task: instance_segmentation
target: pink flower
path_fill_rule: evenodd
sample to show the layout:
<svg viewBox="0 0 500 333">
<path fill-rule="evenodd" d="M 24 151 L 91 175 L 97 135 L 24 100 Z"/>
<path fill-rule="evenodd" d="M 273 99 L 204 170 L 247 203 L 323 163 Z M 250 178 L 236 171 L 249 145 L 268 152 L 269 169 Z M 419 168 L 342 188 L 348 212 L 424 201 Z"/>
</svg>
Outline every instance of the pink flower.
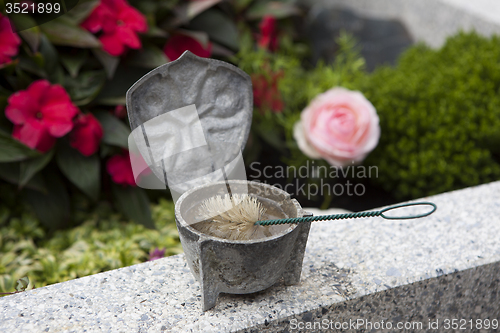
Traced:
<svg viewBox="0 0 500 333">
<path fill-rule="evenodd" d="M 142 45 L 137 33 L 142 32 L 146 32 L 148 28 L 145 17 L 138 11 L 124 0 L 102 0 L 100 4 L 95 8 L 87 19 L 82 23 L 82 27 L 93 33 L 103 30 L 103 32 L 99 39 L 103 46 L 103 50 L 114 56 L 118 56 L 123 54 L 127 47 L 134 49 L 139 49 Z"/>
<path fill-rule="evenodd" d="M 125 106 L 123 105 L 117 105 L 114 110 L 113 112 L 115 116 L 121 119 L 125 118 L 127 114 L 127 110 Z"/>
<path fill-rule="evenodd" d="M 331 165 L 344 166 L 354 162 L 360 162 L 377 146 L 380 135 L 379 118 L 373 105 L 359 92 L 337 87 L 317 96 L 302 112 L 300 121 L 294 125 L 294 136 L 301 151 L 306 155 L 312 158 L 322 158 L 328 161 Z"/>
<path fill-rule="evenodd" d="M 149 257 L 148 261 L 150 261 L 162 258 L 165 256 L 166 249 L 164 248 L 160 250 L 157 246 L 153 251 L 150 251 Z"/>
<path fill-rule="evenodd" d="M 276 113 L 279 113 L 283 111 L 284 105 L 281 95 L 278 89 L 278 84 L 279 78 L 284 74 L 280 73 L 272 73 L 269 79 L 262 74 L 252 75 L 252 80 L 254 103 L 255 107 L 261 108 L 261 113 L 267 109 L 271 110 Z"/>
<path fill-rule="evenodd" d="M 118 184 L 125 185 L 136 186 L 136 185 L 130 160 L 129 152 L 126 151 L 122 154 L 113 156 L 108 160 L 107 165 L 107 171 L 111 176 L 113 181 Z"/>
<path fill-rule="evenodd" d="M 0 14 L 0 65 L 6 63 L 10 62 L 13 56 L 17 55 L 19 46 L 21 43 L 21 41 L 17 34 L 13 32 L 8 18 Z"/>
<path fill-rule="evenodd" d="M 90 113 L 85 115 L 81 113 L 77 118 L 74 123 L 74 128 L 70 135 L 70 142 L 71 146 L 79 151 L 82 155 L 86 156 L 90 156 L 98 150 L 100 141 L 103 136 L 103 132 L 102 127 L 98 120 Z"/>
<path fill-rule="evenodd" d="M 171 61 L 175 60 L 183 54 L 187 50 L 198 56 L 203 57 L 210 57 L 212 49 L 212 45 L 209 41 L 205 48 L 199 41 L 189 36 L 180 34 L 176 34 L 171 37 L 167 42 L 164 48 L 164 53 L 169 59 Z"/>
<path fill-rule="evenodd" d="M 271 51 L 276 51 L 278 44 L 276 26 L 276 20 L 273 16 L 265 15 L 262 19 L 261 23 L 259 25 L 260 30 L 260 34 L 258 40 L 258 45 L 263 48 L 268 49 Z"/>
<path fill-rule="evenodd" d="M 79 112 L 77 107 L 72 103 L 69 96 L 62 86 L 58 85 L 51 85 L 47 80 L 39 80 L 34 82 L 25 90 L 16 92 L 9 97 L 7 106 L 5 110 L 6 117 L 15 124 L 13 133 L 13 137 L 17 139 L 32 149 L 36 149 L 42 152 L 48 151 L 54 145 L 56 138 L 63 136 L 72 130 L 73 126 L 72 118 Z"/>
</svg>

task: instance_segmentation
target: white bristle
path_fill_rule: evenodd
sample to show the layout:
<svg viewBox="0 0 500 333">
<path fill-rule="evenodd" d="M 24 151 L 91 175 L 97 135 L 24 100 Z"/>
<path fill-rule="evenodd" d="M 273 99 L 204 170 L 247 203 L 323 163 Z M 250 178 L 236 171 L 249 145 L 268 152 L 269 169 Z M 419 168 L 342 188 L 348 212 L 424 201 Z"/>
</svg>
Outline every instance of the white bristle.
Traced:
<svg viewBox="0 0 500 333">
<path fill-rule="evenodd" d="M 199 208 L 204 220 L 210 221 L 198 225 L 197 229 L 208 234 L 232 240 L 250 240 L 256 231 L 260 226 L 255 225 L 255 222 L 261 220 L 266 210 L 259 201 L 254 197 L 244 194 L 235 194 L 233 195 L 215 196 L 208 199 L 203 202 Z"/>
</svg>

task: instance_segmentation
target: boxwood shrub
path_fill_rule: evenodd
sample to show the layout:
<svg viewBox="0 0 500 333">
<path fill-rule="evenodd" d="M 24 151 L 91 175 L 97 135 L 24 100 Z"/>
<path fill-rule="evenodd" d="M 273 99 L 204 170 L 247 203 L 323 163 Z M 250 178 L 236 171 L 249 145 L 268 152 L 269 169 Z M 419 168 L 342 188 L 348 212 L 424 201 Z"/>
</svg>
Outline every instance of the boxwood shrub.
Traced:
<svg viewBox="0 0 500 333">
<path fill-rule="evenodd" d="M 383 67 L 376 70 L 362 86 L 363 92 L 376 108 L 380 118 L 382 134 L 378 146 L 364 163 L 379 166 L 379 177 L 372 180 L 399 199 L 416 198 L 475 185 L 500 179 L 500 37 L 485 38 L 473 33 L 460 33 L 448 40 L 441 49 L 434 50 L 422 45 L 410 48 L 402 57 L 396 67 Z"/>
</svg>

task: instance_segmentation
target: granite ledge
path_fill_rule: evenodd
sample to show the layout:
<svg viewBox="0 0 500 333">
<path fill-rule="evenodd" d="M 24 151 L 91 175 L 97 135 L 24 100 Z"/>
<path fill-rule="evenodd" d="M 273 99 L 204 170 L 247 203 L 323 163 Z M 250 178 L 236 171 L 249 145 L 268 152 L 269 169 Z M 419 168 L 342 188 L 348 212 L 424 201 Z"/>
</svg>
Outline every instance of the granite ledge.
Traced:
<svg viewBox="0 0 500 333">
<path fill-rule="evenodd" d="M 295 286 L 285 286 L 280 283 L 264 291 L 248 295 L 221 295 L 215 308 L 206 312 L 201 311 L 199 286 L 190 273 L 183 255 L 161 259 L 0 298 L 0 332 L 224 332 L 261 330 L 290 331 L 289 323 L 294 317 L 306 320 L 316 318 L 351 318 L 357 313 L 369 314 L 373 319 L 404 317 L 441 318 L 453 312 L 469 316 L 498 317 L 498 276 L 500 257 L 500 181 L 422 199 L 437 203 L 439 210 L 428 218 L 404 221 L 391 221 L 375 218 L 346 221 L 315 222 L 312 226 L 304 260 L 301 283 Z M 443 280 L 448 287 L 447 291 L 436 289 L 429 294 L 431 286 L 441 286 Z M 464 302 L 460 302 L 459 291 L 467 294 Z M 435 306 L 447 303 L 444 307 Z"/>
</svg>

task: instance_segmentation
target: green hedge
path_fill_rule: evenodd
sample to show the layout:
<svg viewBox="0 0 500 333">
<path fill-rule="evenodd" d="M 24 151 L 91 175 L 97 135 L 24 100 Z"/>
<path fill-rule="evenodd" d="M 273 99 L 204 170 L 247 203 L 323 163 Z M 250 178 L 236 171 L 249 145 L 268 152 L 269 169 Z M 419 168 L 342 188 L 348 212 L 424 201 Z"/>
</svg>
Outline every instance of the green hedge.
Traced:
<svg viewBox="0 0 500 333">
<path fill-rule="evenodd" d="M 399 199 L 416 198 L 484 183 L 500 179 L 500 168 L 498 157 L 500 150 L 500 37 L 485 38 L 473 33 L 461 33 L 449 39 L 441 49 L 436 50 L 420 45 L 410 48 L 403 56 L 395 68 L 381 67 L 373 73 L 362 89 L 368 99 L 374 104 L 380 117 L 382 134 L 378 146 L 365 162 L 379 167 L 379 178 L 372 180 Z"/>
<path fill-rule="evenodd" d="M 378 177 L 370 179 L 373 184 L 384 189 L 397 199 L 402 200 L 417 198 L 489 182 L 500 178 L 500 37 L 485 38 L 473 33 L 460 33 L 449 39 L 441 49 L 434 50 L 422 45 L 413 46 L 405 52 L 396 67 L 383 66 L 371 73 L 365 72 L 364 63 L 349 37 L 343 35 L 338 39 L 340 51 L 332 65 L 320 64 L 307 70 L 297 53 L 291 47 L 286 54 L 273 55 L 253 53 L 243 49 L 239 55 L 239 66 L 251 74 L 279 73 L 279 91 L 284 102 L 284 110 L 277 112 L 260 108 L 254 115 L 250 151 L 248 164 L 252 159 L 265 160 L 264 156 L 258 157 L 259 146 L 268 145 L 277 150 L 285 163 L 298 167 L 306 164 L 309 159 L 298 148 L 292 135 L 293 127 L 301 112 L 315 96 L 335 86 L 341 86 L 354 90 L 360 90 L 375 107 L 380 118 L 381 136 L 378 146 L 363 163 L 367 166 L 378 166 Z M 329 165 L 324 161 L 316 161 L 316 165 Z M 309 182 L 318 181 L 310 177 Z"/>
</svg>

